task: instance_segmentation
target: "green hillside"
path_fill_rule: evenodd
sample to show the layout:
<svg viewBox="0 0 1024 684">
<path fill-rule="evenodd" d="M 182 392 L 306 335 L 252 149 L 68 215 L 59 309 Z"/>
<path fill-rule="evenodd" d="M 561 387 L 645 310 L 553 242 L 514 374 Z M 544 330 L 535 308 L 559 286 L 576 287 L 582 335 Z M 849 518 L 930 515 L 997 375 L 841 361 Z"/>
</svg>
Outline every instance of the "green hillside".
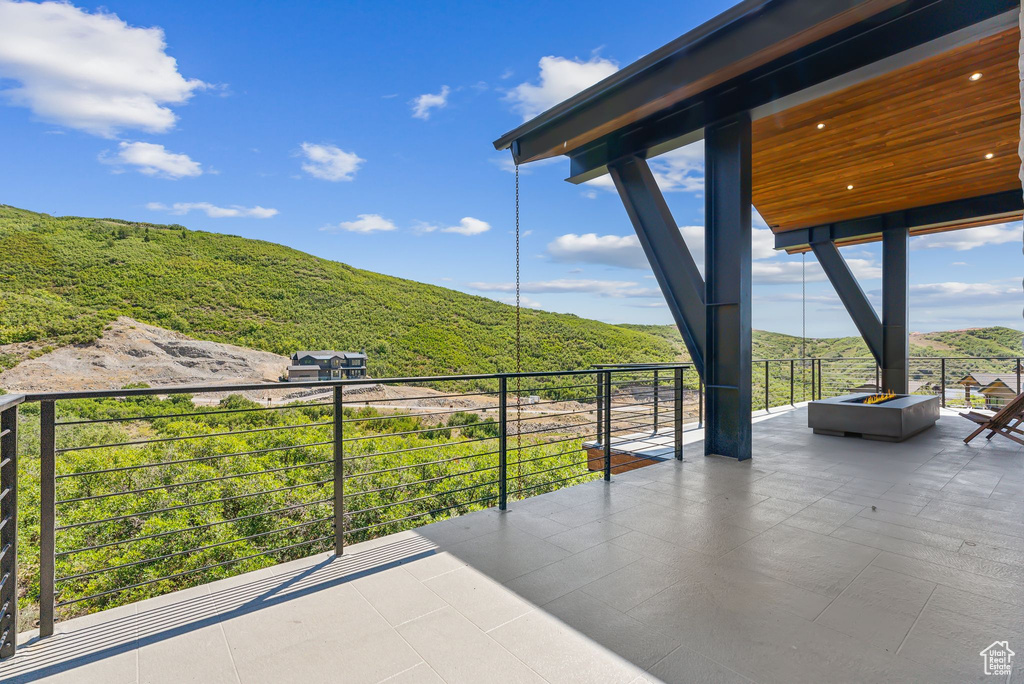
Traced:
<svg viewBox="0 0 1024 684">
<path fill-rule="evenodd" d="M 513 369 L 513 308 L 486 298 L 362 270 L 272 243 L 169 226 L 77 217 L 55 217 L 0 205 L 0 344 L 26 342 L 56 346 L 95 340 L 108 322 L 121 315 L 200 338 L 286 354 L 299 349 L 368 349 L 371 374 L 378 377 L 490 372 Z M 663 338 L 569 315 L 523 310 L 523 367 L 530 370 L 574 369 L 600 362 L 670 361 L 676 357 L 673 345 Z M 10 353 L 0 361 L 8 366 L 22 359 Z"/>
</svg>

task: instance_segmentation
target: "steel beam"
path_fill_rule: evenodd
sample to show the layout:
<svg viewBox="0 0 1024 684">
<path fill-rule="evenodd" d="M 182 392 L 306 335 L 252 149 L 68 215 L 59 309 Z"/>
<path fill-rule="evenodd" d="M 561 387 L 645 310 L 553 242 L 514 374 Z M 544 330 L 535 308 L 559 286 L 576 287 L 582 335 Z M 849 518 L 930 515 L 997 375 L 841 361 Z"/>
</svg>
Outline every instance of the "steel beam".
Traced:
<svg viewBox="0 0 1024 684">
<path fill-rule="evenodd" d="M 704 379 L 706 385 L 707 419 L 704 442 L 706 455 L 721 455 L 743 460 L 751 458 L 751 278 L 751 120 L 748 112 L 705 128 L 705 254 L 707 335 Z"/>
<path fill-rule="evenodd" d="M 658 283 L 664 295 L 698 373 L 703 377 L 705 372 L 706 342 L 705 284 L 646 161 L 640 158 L 632 158 L 613 166 L 610 170 L 613 180 Z"/>
<path fill-rule="evenodd" d="M 908 251 L 909 235 L 906 228 L 893 228 L 883 232 L 882 247 L 882 363 L 882 390 L 907 395 L 909 387 L 908 380 L 909 333 L 908 326 Z"/>
<path fill-rule="evenodd" d="M 891 228 L 904 227 L 916 232 L 933 227 L 939 231 L 943 225 L 953 225 L 976 221 L 990 220 L 994 222 L 1018 220 L 1024 209 L 1024 196 L 1018 189 L 886 213 L 829 224 L 780 232 L 775 235 L 775 248 L 791 252 L 802 251 L 809 247 L 812 239 L 839 242 L 879 238 L 884 230 Z"/>
<path fill-rule="evenodd" d="M 874 309 L 834 243 L 827 239 L 827 234 L 823 232 L 824 240 L 811 242 L 811 248 L 842 302 L 850 315 L 879 366 L 883 366 L 883 334 L 882 323 Z"/>
</svg>

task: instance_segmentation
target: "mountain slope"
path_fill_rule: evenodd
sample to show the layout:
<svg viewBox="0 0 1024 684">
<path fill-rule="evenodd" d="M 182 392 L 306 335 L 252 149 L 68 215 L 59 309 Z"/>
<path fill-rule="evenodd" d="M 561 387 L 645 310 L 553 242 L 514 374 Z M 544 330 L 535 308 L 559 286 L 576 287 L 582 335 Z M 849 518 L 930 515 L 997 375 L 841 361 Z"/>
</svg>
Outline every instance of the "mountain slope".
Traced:
<svg viewBox="0 0 1024 684">
<path fill-rule="evenodd" d="M 371 374 L 378 377 L 487 372 L 513 369 L 513 308 L 485 298 L 362 270 L 271 243 L 168 226 L 76 217 L 55 217 L 0 205 L 0 344 L 9 347 L 0 364 L 11 366 L 33 348 L 90 342 L 98 338 L 107 324 L 122 315 L 201 339 L 229 343 L 284 355 L 303 348 L 368 349 Z M 530 370 L 573 369 L 599 362 L 669 361 L 677 357 L 673 345 L 663 338 L 570 315 L 523 310 L 523 368 Z"/>
</svg>

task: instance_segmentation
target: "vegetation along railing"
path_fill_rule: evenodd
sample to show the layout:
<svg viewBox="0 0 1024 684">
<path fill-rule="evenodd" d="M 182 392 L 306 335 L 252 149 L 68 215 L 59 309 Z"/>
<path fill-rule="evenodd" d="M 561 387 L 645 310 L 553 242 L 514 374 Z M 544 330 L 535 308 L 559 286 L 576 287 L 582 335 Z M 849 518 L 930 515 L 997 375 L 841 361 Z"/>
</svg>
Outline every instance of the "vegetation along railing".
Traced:
<svg viewBox="0 0 1024 684">
<path fill-rule="evenodd" d="M 528 496 L 617 473 L 661 459 L 682 457 L 683 430 L 703 423 L 703 386 L 689 363 L 597 367 L 579 371 L 168 388 L 128 387 L 118 390 L 0 396 L 0 656 L 13 654 L 16 633 L 38 623 L 41 637 L 53 634 L 54 622 L 320 552 L 342 553 L 343 546 L 493 505 L 503 509 Z M 877 387 L 880 377 L 872 359 L 848 358 L 758 359 L 752 368 L 755 411 Z M 939 394 L 948 406 L 963 405 L 965 376 L 997 374 L 1020 391 L 1020 359 L 1000 357 L 964 358 L 911 358 L 912 391 Z M 975 405 L 993 404 L 972 388 Z M 21 534 L 20 573 L 18 568 L 16 530 Z"/>
</svg>

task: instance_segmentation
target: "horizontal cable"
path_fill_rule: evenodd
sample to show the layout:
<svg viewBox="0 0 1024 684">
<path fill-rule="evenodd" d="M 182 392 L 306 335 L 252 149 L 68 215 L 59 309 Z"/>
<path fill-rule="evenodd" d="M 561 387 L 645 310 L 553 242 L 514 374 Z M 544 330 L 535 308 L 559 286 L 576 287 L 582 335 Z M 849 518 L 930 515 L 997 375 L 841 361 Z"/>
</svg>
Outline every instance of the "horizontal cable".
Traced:
<svg viewBox="0 0 1024 684">
<path fill-rule="evenodd" d="M 309 526 L 315 524 L 333 520 L 333 516 L 313 520 L 282 528 L 262 532 L 244 537 L 216 543 L 192 549 L 188 549 L 163 555 L 122 564 L 84 572 L 64 577 L 55 578 L 55 582 L 67 582 L 97 574 L 165 560 L 186 554 L 198 553 L 230 544 L 247 541 L 277 533 L 289 531 Z"/>
<path fill-rule="evenodd" d="M 402 522 L 423 517 L 429 515 L 434 515 L 454 509 L 471 505 L 498 498 L 498 494 L 490 495 L 471 501 L 458 503 L 453 505 L 438 509 L 434 509 L 396 519 L 376 523 L 362 527 L 346 530 L 345 534 L 353 534 L 388 525 Z"/>
<path fill-rule="evenodd" d="M 273 452 L 329 445 L 333 445 L 333 440 L 295 445 L 282 446 L 242 452 L 237 452 L 168 461 L 101 469 L 90 471 L 61 474 L 56 475 L 54 479 L 60 479 L 110 473 L 115 472 L 189 463 L 231 457 L 255 455 Z"/>
<path fill-rule="evenodd" d="M 499 484 L 499 480 L 495 480 L 484 483 L 468 486 L 415 498 L 402 500 L 363 509 L 352 511 L 346 511 L 347 514 L 352 516 L 395 507 L 441 497 L 442 496 L 453 494 Z"/>
<path fill-rule="evenodd" d="M 165 531 L 148 535 L 104 543 L 56 553 L 55 557 L 61 557 L 123 544 L 129 544 L 181 533 L 186 533 L 227 524 L 232 524 L 253 518 L 278 514 L 305 507 L 333 502 L 333 497 L 295 504 L 274 510 L 256 513 L 229 519 L 216 521 L 186 528 Z"/>
<path fill-rule="evenodd" d="M 206 479 L 159 485 L 142 489 L 114 492 L 56 501 L 57 505 L 102 499 L 120 496 L 138 494 L 161 490 L 167 490 L 186 486 L 199 485 L 214 482 L 292 470 L 329 464 L 333 463 L 333 459 L 315 462 L 299 464 L 264 470 L 220 476 Z"/>
<path fill-rule="evenodd" d="M 314 403 L 291 403 L 280 406 L 257 407 L 236 409 L 220 409 L 209 411 L 200 411 L 177 414 L 158 414 L 135 416 L 55 422 L 55 425 L 69 425 L 92 424 L 116 422 L 127 422 L 168 418 L 175 418 L 218 415 L 248 412 L 253 412 L 290 409 L 299 410 L 303 408 L 319 406 L 330 406 L 333 402 L 318 402 Z"/>
<path fill-rule="evenodd" d="M 345 480 L 348 481 L 365 477 L 427 466 L 454 462 L 454 461 L 474 459 L 479 457 L 498 454 L 500 450 L 495 450 L 486 452 L 464 456 L 460 456 L 444 459 L 419 463 L 408 464 L 391 468 L 364 472 L 345 476 Z"/>
<path fill-rule="evenodd" d="M 238 495 L 212 500 L 174 506 L 148 511 L 139 512 L 98 520 L 76 523 L 54 527 L 55 530 L 73 529 L 90 525 L 121 521 L 129 518 L 153 515 L 174 510 L 181 510 L 200 506 L 209 505 L 256 496 L 262 496 L 268 494 L 331 483 L 333 483 L 333 478 L 324 480 L 257 492 Z"/>
<path fill-rule="evenodd" d="M 453 479 L 487 471 L 499 469 L 501 467 L 497 465 L 483 468 L 455 473 L 446 474 L 432 478 L 382 487 L 375 489 L 353 492 L 345 491 L 345 497 L 347 498 L 383 492 L 397 489 L 401 489 L 416 485 L 424 484 L 449 479 Z"/>
<path fill-rule="evenodd" d="M 307 545 L 328 540 L 333 540 L 333 535 L 300 542 L 294 544 L 214 564 L 207 565 L 199 568 L 184 571 L 163 577 L 109 590 L 88 596 L 60 602 L 53 605 L 57 608 L 84 601 L 96 599 L 104 596 L 137 588 L 158 582 L 165 581 L 198 572 L 206 571 L 227 565 Z"/>
<path fill-rule="evenodd" d="M 493 391 L 487 391 L 453 394 L 439 394 L 409 397 L 370 399 L 364 400 L 353 397 L 343 401 L 346 406 L 354 406 L 365 405 L 384 402 L 401 402 L 423 400 L 435 400 L 444 401 L 452 399 L 479 396 L 487 396 L 496 395 L 500 393 L 497 389 Z"/>
<path fill-rule="evenodd" d="M 429 449 L 447 448 L 453 446 L 491 440 L 499 439 L 498 435 L 491 437 L 476 438 L 438 444 L 432 444 L 406 448 L 382 452 L 375 452 L 367 454 L 360 454 L 353 456 L 346 456 L 344 460 L 351 461 L 369 458 L 394 455 Z"/>
<path fill-rule="evenodd" d="M 333 422 L 327 422 L 278 426 L 214 433 L 148 439 L 105 444 L 63 448 L 55 450 L 56 453 L 61 453 L 106 448 L 112 448 L 188 440 L 231 436 L 281 430 L 333 426 Z"/>
<path fill-rule="evenodd" d="M 474 423 L 466 425 L 442 425 L 409 431 L 390 433 L 380 433 L 352 438 L 343 439 L 343 443 L 357 442 L 361 441 L 418 434 L 429 432 L 436 432 L 442 430 L 448 430 L 488 425 L 497 425 L 498 421 L 491 420 Z"/>
<path fill-rule="evenodd" d="M 568 476 L 568 477 L 539 484 L 509 492 L 509 496 L 519 494 L 543 487 L 551 486 L 583 477 L 591 476 L 591 477 L 599 475 L 599 471 L 588 471 L 586 472 L 577 474 Z"/>
</svg>

